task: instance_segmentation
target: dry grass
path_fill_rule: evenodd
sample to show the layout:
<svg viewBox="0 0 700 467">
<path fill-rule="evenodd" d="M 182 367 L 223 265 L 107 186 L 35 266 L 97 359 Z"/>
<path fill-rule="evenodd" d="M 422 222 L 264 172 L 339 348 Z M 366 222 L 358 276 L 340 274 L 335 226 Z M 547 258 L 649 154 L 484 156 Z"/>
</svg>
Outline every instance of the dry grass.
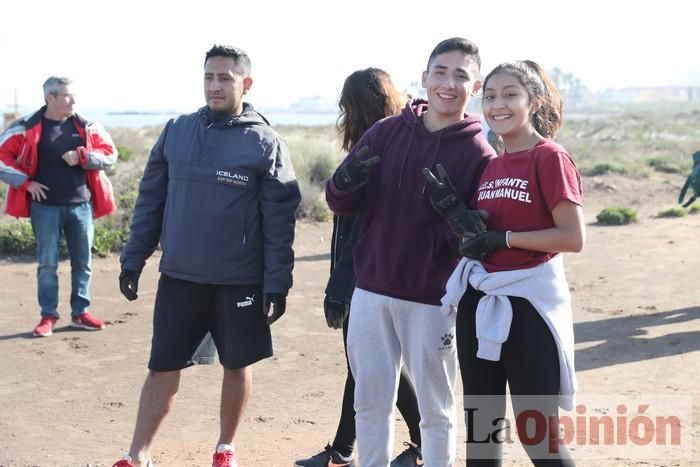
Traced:
<svg viewBox="0 0 700 467">
<path fill-rule="evenodd" d="M 619 111 L 605 114 L 578 115 L 567 120 L 557 139 L 571 153 L 584 176 L 584 185 L 611 192 L 611 203 L 615 202 L 616 187 L 631 179 L 636 183 L 665 183 L 667 190 L 675 191 L 682 183 L 692 164 L 690 155 L 700 148 L 700 103 L 674 113 L 673 107 L 667 107 L 658 113 L 639 105 L 633 112 Z M 337 129 L 332 125 L 314 127 L 302 126 L 280 126 L 276 128 L 287 143 L 302 191 L 302 203 L 298 211 L 298 217 L 307 220 L 326 220 L 330 215 L 323 197 L 323 185 L 343 156 Z M 128 232 L 136 191 L 151 149 L 160 134 L 162 127 L 153 126 L 140 128 L 109 128 L 110 133 L 118 146 L 128 149 L 132 154 L 129 160 L 120 160 L 109 173 L 119 205 L 119 213 L 101 222 L 103 229 L 121 232 L 116 241 Z M 631 207 L 640 208 L 644 201 L 631 199 Z M 0 183 L 0 200 L 4 197 L 5 185 Z M 7 222 L 8 216 L 1 216 L 0 222 Z"/>
</svg>

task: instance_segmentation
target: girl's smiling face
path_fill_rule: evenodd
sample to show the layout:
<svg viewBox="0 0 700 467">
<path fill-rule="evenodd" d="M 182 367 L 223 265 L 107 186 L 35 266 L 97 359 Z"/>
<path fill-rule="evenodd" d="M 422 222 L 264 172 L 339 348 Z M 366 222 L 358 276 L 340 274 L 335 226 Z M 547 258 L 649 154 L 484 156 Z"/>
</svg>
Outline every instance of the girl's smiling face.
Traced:
<svg viewBox="0 0 700 467">
<path fill-rule="evenodd" d="M 482 106 L 484 115 L 491 130 L 504 138 L 516 136 L 522 132 L 529 132 L 533 131 L 532 114 L 540 107 L 535 103 L 531 102 L 527 88 L 521 84 L 517 77 L 507 73 L 499 73 L 490 77 L 484 89 Z"/>
</svg>

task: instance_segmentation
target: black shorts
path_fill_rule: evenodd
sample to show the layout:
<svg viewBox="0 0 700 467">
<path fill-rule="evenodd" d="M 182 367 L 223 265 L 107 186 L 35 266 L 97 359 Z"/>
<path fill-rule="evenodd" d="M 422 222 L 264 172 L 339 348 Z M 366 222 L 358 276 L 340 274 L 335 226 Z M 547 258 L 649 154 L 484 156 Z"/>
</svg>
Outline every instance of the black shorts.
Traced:
<svg viewBox="0 0 700 467">
<path fill-rule="evenodd" d="M 151 371 L 176 371 L 191 365 L 194 355 L 201 354 L 202 350 L 198 348 L 209 331 L 219 353 L 219 360 L 226 369 L 242 368 L 272 355 L 272 346 L 270 328 L 262 311 L 262 295 L 260 285 L 249 286 L 201 284 L 172 278 L 162 274 L 159 281 L 155 304 L 151 355 L 148 366 Z"/>
</svg>

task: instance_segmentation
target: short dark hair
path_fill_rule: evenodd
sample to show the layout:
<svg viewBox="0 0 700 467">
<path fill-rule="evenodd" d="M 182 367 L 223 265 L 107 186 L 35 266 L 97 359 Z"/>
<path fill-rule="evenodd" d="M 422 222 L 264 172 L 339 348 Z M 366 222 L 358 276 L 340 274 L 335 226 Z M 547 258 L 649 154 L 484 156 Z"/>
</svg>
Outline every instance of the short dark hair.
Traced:
<svg viewBox="0 0 700 467">
<path fill-rule="evenodd" d="M 453 37 L 444 40 L 437 44 L 430 55 L 426 69 L 430 68 L 431 63 L 436 56 L 453 51 L 462 51 L 472 62 L 476 64 L 479 70 L 481 66 L 481 61 L 478 46 L 473 42 L 467 39 L 459 37 Z"/>
<path fill-rule="evenodd" d="M 215 44 L 205 55 L 205 66 L 208 59 L 212 57 L 228 57 L 233 59 L 235 64 L 241 68 L 242 68 L 244 76 L 249 76 L 251 71 L 251 63 L 249 57 L 246 52 L 239 48 L 231 46 L 220 45 Z"/>
</svg>

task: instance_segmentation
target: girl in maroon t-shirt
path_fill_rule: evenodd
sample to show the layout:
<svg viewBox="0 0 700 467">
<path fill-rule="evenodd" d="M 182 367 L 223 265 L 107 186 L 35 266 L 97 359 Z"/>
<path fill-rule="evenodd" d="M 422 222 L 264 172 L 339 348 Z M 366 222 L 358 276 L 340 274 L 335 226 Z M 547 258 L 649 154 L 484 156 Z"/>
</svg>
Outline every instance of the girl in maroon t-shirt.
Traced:
<svg viewBox="0 0 700 467">
<path fill-rule="evenodd" d="M 518 61 L 497 66 L 483 81 L 483 114 L 489 126 L 501 139 L 505 152 L 491 161 L 483 173 L 471 207 L 488 212 L 486 232 L 460 240 L 460 252 L 466 257 L 479 260 L 487 273 L 528 269 L 546 263 L 560 252 L 578 252 L 582 250 L 585 237 L 582 207 L 582 183 L 574 162 L 564 148 L 551 140 L 562 125 L 562 103 L 560 94 L 544 71 L 533 61 Z M 548 419 L 557 416 L 560 385 L 560 342 L 555 325 L 553 329 L 527 298 L 508 296 L 512 309 L 512 321 L 498 361 L 477 358 L 477 334 L 476 311 L 483 292 L 470 286 L 459 304 L 457 322 L 458 353 L 464 390 L 468 436 L 467 466 L 501 466 L 502 444 L 491 435 L 498 429 L 491 423 L 505 415 L 505 390 L 507 382 L 512 393 L 515 416 L 530 408 L 521 396 L 540 396 L 537 408 Z M 535 466 L 574 466 L 566 447 L 558 445 L 558 430 L 551 428 L 548 437 L 540 444 L 522 443 Z M 544 287 L 545 293 L 557 293 Z"/>
</svg>

